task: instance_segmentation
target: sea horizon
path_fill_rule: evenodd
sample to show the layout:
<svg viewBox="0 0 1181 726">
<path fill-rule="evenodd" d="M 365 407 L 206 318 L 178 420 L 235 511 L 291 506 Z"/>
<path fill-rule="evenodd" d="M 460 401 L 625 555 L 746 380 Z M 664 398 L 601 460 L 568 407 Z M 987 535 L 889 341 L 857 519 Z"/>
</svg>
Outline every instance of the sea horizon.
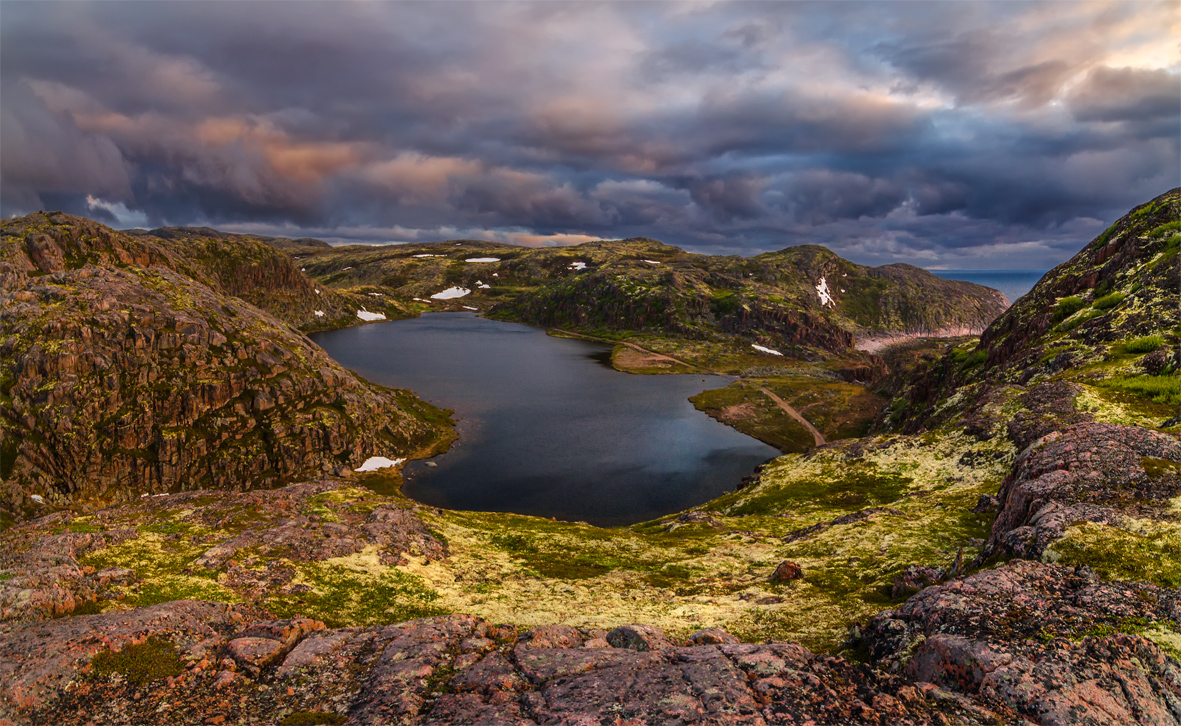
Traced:
<svg viewBox="0 0 1181 726">
<path fill-rule="evenodd" d="M 1035 284 L 1045 275 L 1048 270 L 1027 269 L 1023 270 L 1011 269 L 983 269 L 967 270 L 943 269 L 941 270 L 927 270 L 933 274 L 944 279 L 967 281 L 993 288 L 1002 292 L 1011 303 L 1030 291 Z"/>
</svg>

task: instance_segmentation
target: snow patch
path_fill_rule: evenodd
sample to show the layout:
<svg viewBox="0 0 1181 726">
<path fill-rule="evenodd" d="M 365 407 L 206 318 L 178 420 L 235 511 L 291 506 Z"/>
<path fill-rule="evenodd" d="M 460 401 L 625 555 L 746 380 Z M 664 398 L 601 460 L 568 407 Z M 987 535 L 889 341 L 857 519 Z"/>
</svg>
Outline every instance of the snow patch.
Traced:
<svg viewBox="0 0 1181 726">
<path fill-rule="evenodd" d="M 463 287 L 455 286 L 430 296 L 434 299 L 440 300 L 444 299 L 453 299 L 465 296 L 470 294 L 471 290 Z"/>
<path fill-rule="evenodd" d="M 371 292 L 367 294 L 370 296 L 378 297 L 383 296 L 383 293 L 382 293 Z"/>
<path fill-rule="evenodd" d="M 306 270 L 306 268 L 302 267 L 301 268 L 301 272 L 307 271 Z"/>
<path fill-rule="evenodd" d="M 491 287 L 490 285 L 486 284 L 481 281 L 477 281 L 476 283 L 478 288 L 483 289 L 490 289 Z"/>
<path fill-rule="evenodd" d="M 835 307 L 835 302 L 830 293 L 825 276 L 821 277 L 815 288 L 822 304 L 831 307 Z"/>
<path fill-rule="evenodd" d="M 400 465 L 406 461 L 406 458 L 391 459 L 384 457 L 370 457 L 363 463 L 361 467 L 353 470 L 357 472 L 362 472 L 375 471 L 381 469 Z"/>
<path fill-rule="evenodd" d="M 343 267 L 342 271 L 347 271 L 353 269 L 352 265 L 348 267 L 344 268 Z"/>
<path fill-rule="evenodd" d="M 38 504 L 44 504 L 44 498 L 40 495 L 34 494 L 28 497 Z"/>
<path fill-rule="evenodd" d="M 428 303 L 432 302 L 431 300 L 414 297 L 412 299 L 415 301 L 424 302 Z"/>
<path fill-rule="evenodd" d="M 478 311 L 479 309 L 475 307 L 465 306 L 461 306 L 465 309 L 473 311 Z"/>
<path fill-rule="evenodd" d="M 386 320 L 385 314 L 379 313 L 374 313 L 363 310 L 358 310 L 356 313 L 357 317 L 363 320 L 369 321 L 382 320 Z"/>
<path fill-rule="evenodd" d="M 440 255 L 432 254 L 426 253 L 428 254 L 417 254 L 412 257 L 419 258 L 423 258 L 440 257 L 445 255 Z"/>
<path fill-rule="evenodd" d="M 751 347 L 762 352 L 778 356 L 784 355 L 780 352 L 766 347 L 764 347 L 753 343 Z"/>
<path fill-rule="evenodd" d="M 662 264 L 660 263 L 662 262 L 645 259 L 643 260 L 645 263 L 657 265 Z"/>
<path fill-rule="evenodd" d="M 314 313 L 316 317 L 323 317 L 325 316 L 325 312 L 321 310 L 315 310 Z"/>
<path fill-rule="evenodd" d="M 481 257 L 479 258 L 469 258 L 465 260 L 465 262 L 472 263 L 482 263 L 499 262 L 501 258 L 489 257 Z"/>
<path fill-rule="evenodd" d="M 581 261 L 577 261 L 570 264 L 570 269 L 577 270 L 584 270 L 588 264 Z"/>
<path fill-rule="evenodd" d="M 315 293 L 318 295 L 322 294 L 320 293 L 322 292 L 318 289 L 315 289 Z"/>
</svg>

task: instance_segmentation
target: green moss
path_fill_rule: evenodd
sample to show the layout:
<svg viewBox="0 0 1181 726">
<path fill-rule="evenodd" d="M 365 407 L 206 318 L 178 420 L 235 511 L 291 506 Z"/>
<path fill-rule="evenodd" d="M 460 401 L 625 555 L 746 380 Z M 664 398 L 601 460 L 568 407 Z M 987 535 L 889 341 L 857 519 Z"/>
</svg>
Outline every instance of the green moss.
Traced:
<svg viewBox="0 0 1181 726">
<path fill-rule="evenodd" d="M 1159 225 L 1148 232 L 1147 236 L 1154 239 L 1158 239 L 1177 231 L 1181 230 L 1181 220 L 1176 220 Z"/>
<path fill-rule="evenodd" d="M 753 492 L 740 492 L 720 498 L 711 504 L 729 516 L 738 516 L 790 512 L 798 516 L 815 511 L 824 511 L 836 514 L 853 512 L 869 506 L 878 506 L 894 502 L 906 492 L 913 479 L 895 472 L 881 471 L 871 462 L 854 467 L 832 467 L 819 476 L 787 480 L 783 482 L 766 481 Z"/>
<path fill-rule="evenodd" d="M 153 636 L 141 643 L 128 645 L 117 651 L 107 650 L 96 654 L 91 661 L 91 672 L 97 676 L 122 675 L 131 685 L 143 685 L 156 680 L 179 675 L 184 671 L 184 663 L 175 645 L 169 641 Z"/>
<path fill-rule="evenodd" d="M 1164 459 L 1146 457 L 1141 459 L 1141 466 L 1151 479 L 1157 479 L 1172 474 L 1181 474 L 1181 462 Z"/>
<path fill-rule="evenodd" d="M 1108 310 L 1115 307 L 1124 300 L 1125 296 L 1122 292 L 1115 292 L 1099 298 L 1093 302 L 1092 307 L 1099 310 Z"/>
<path fill-rule="evenodd" d="M 1150 335 L 1129 341 L 1125 344 L 1125 348 L 1129 353 L 1138 354 L 1143 354 L 1152 352 L 1158 349 L 1165 344 L 1164 338 L 1159 335 Z"/>
<path fill-rule="evenodd" d="M 1082 299 L 1076 296 L 1071 296 L 1060 299 L 1056 306 L 1051 320 L 1056 324 L 1068 318 L 1077 312 L 1087 307 L 1087 303 Z"/>
<path fill-rule="evenodd" d="M 85 521 L 73 520 L 67 526 L 67 530 L 74 533 L 95 533 L 104 531 L 104 528 Z"/>
<path fill-rule="evenodd" d="M 1155 523 L 1140 533 L 1090 522 L 1082 522 L 1067 529 L 1065 537 L 1054 544 L 1047 552 L 1049 558 L 1068 566 L 1086 565 L 1092 568 L 1105 580 L 1146 581 L 1169 588 L 1181 586 L 1181 527 L 1167 523 Z"/>
<path fill-rule="evenodd" d="M 1097 386 L 1126 392 L 1150 399 L 1157 403 L 1172 406 L 1181 405 L 1181 377 L 1173 376 L 1159 376 L 1139 375 L 1141 376 L 1119 377 L 1096 382 Z"/>
<path fill-rule="evenodd" d="M 439 594 L 425 586 L 421 578 L 390 568 L 362 570 L 338 563 L 305 563 L 299 567 L 301 579 L 313 588 L 307 592 L 275 595 L 265 601 L 266 607 L 280 617 L 303 615 L 322 620 L 331 627 L 358 625 L 378 625 L 444 614 L 434 603 Z"/>
</svg>

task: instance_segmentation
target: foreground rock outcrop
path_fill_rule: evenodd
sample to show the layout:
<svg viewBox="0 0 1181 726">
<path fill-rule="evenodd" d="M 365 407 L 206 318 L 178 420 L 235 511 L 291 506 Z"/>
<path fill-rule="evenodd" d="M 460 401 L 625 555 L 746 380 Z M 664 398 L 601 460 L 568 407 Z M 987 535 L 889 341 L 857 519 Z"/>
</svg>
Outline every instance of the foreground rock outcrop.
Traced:
<svg viewBox="0 0 1181 726">
<path fill-rule="evenodd" d="M 422 613 L 413 587 L 376 589 L 379 578 L 350 591 L 352 569 L 322 564 L 362 556 L 355 566 L 382 568 L 406 562 L 406 555 L 432 560 L 447 557 L 447 547 L 421 522 L 414 509 L 358 489 L 342 489 L 339 480 L 295 484 L 280 489 L 237 493 L 203 490 L 147 498 L 81 518 L 61 511 L 7 531 L 0 557 L 0 634 L 20 625 L 123 603 L 123 607 L 164 599 L 179 599 L 196 595 L 311 612 L 330 621 L 365 621 L 357 612 L 371 612 L 385 622 L 401 613 Z M 408 601 L 397 608 L 390 590 Z"/>
<path fill-rule="evenodd" d="M 0 638 L 0 714 L 12 723 L 297 723 L 296 714 L 317 715 L 325 723 L 374 724 L 588 724 L 611 723 L 678 724 L 1002 724 L 1181 724 L 1181 672 L 1175 657 L 1181 638 L 1181 594 L 1147 584 L 1104 583 L 1087 570 L 1020 561 L 922 591 L 902 606 L 877 616 L 858 637 L 870 660 L 867 664 L 816 654 L 790 643 L 742 644 L 718 629 L 690 636 L 686 645 L 673 644 L 652 626 L 629 625 L 608 632 L 549 625 L 525 632 L 461 614 L 381 626 L 331 629 L 307 617 L 271 620 L 256 607 L 180 600 L 137 610 L 55 620 L 19 628 Z M 115 656 L 125 649 L 156 664 L 151 673 Z"/>
<path fill-rule="evenodd" d="M 555 626 L 523 633 L 468 616 L 449 616 L 369 628 L 324 629 L 322 622 L 296 619 L 267 621 L 248 608 L 182 600 L 131 612 L 78 617 L 18 630 L 0 640 L 0 723 L 62 724 L 109 723 L 343 723 L 356 724 L 558 724 L 639 723 L 692 724 L 845 723 L 886 724 L 1001 723 L 1008 711 L 990 711 L 932 684 L 914 687 L 901 677 L 881 674 L 843 659 L 819 656 L 793 644 L 642 645 L 622 635 Z M 104 654 L 125 650 L 154 657 L 161 667 L 149 681 L 137 670 L 130 675 L 106 664 L 119 661 Z"/>
<path fill-rule="evenodd" d="M 38 214 L 2 222 L 0 241 L 0 361 L 0 413 L 5 427 L 0 511 L 21 520 L 43 510 L 41 506 L 102 505 L 152 493 L 201 488 L 244 488 L 265 487 L 353 468 L 370 456 L 406 456 L 440 445 L 450 437 L 445 415 L 407 392 L 387 390 L 362 381 L 281 320 L 184 272 L 191 264 L 150 237 L 129 237 L 87 220 L 61 215 Z"/>
</svg>

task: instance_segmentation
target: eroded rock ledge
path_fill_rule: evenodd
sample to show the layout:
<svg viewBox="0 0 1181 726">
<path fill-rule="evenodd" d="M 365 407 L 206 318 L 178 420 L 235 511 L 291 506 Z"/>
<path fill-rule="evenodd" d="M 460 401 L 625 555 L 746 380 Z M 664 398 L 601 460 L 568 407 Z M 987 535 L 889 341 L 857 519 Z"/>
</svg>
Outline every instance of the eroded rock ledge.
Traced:
<svg viewBox="0 0 1181 726">
<path fill-rule="evenodd" d="M 869 663 L 816 654 L 792 643 L 743 644 L 718 629 L 700 631 L 678 646 L 650 626 L 630 625 L 607 631 L 548 625 L 524 632 L 467 615 L 438 616 L 385 626 L 330 629 L 308 618 L 271 620 L 262 609 L 197 601 L 177 601 L 129 611 L 59 619 L 20 627 L 0 639 L 0 723 L 69 724 L 281 723 L 296 713 L 312 713 L 352 724 L 647 724 L 820 724 L 1181 723 L 1181 670 L 1168 653 L 1176 636 L 1159 624 L 1181 625 L 1181 594 L 1148 584 L 1103 583 L 1087 570 L 1019 561 L 923 591 L 899 608 L 876 617 L 861 636 Z M 141 684 L 108 666 L 100 655 L 148 644 L 170 651 L 174 669 Z"/>
</svg>

